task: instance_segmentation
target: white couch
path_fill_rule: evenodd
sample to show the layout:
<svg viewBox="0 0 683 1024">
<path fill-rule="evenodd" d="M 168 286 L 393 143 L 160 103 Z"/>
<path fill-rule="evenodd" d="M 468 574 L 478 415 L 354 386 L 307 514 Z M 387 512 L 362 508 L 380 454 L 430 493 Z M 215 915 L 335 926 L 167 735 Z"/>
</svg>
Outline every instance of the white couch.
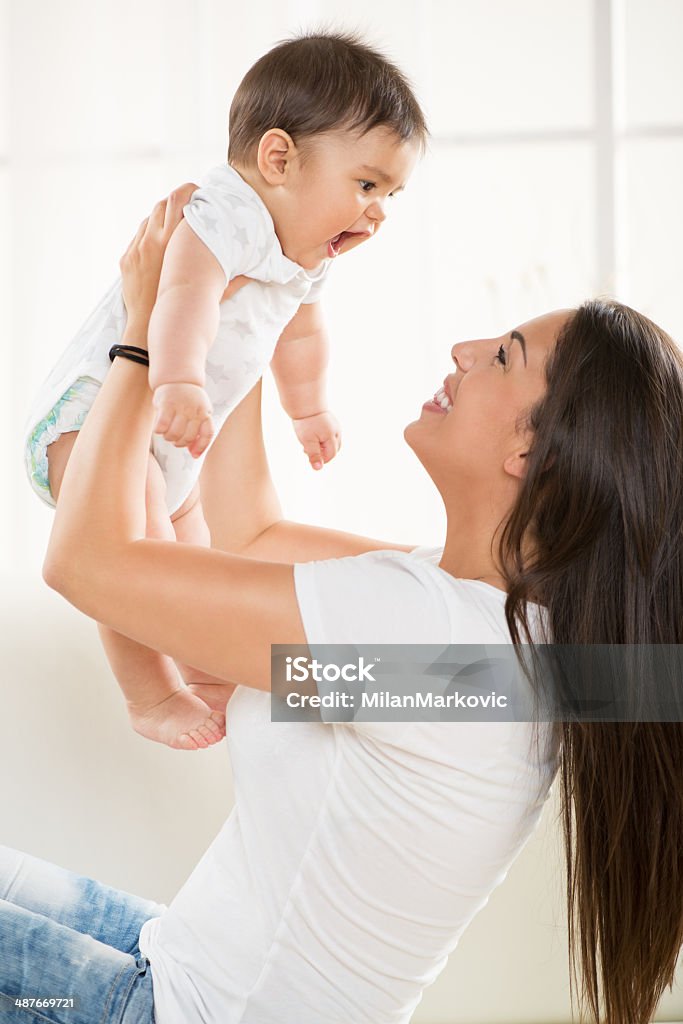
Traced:
<svg viewBox="0 0 683 1024">
<path fill-rule="evenodd" d="M 225 744 L 204 752 L 176 752 L 141 739 L 129 729 L 123 702 L 100 647 L 96 626 L 47 588 L 36 573 L 36 578 L 0 576 L 0 656 L 2 660 L 2 841 L 111 884 L 167 903 L 224 821 L 232 802 L 231 774 Z M 415 1024 L 545 1024 L 570 1021 L 563 869 L 556 798 L 557 782 L 540 824 L 506 879 L 468 929 L 445 971 L 426 993 L 414 1019 Z M 656 1021 L 683 1021 L 683 987 L 679 985 L 662 1000 Z"/>
</svg>

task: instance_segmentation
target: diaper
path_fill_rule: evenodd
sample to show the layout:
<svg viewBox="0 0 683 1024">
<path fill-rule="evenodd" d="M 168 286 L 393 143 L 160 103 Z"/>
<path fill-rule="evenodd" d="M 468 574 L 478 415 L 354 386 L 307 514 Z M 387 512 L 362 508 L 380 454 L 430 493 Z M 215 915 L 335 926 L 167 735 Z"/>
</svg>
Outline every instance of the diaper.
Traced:
<svg viewBox="0 0 683 1024">
<path fill-rule="evenodd" d="M 34 398 L 25 421 L 23 436 L 24 462 L 31 487 L 46 504 L 53 509 L 57 504 L 49 491 L 47 449 L 61 434 L 80 429 L 112 365 L 109 355 L 110 346 L 121 340 L 126 326 L 126 314 L 120 278 L 110 288 L 63 352 Z M 150 447 L 161 467 L 166 481 L 166 503 L 169 514 L 175 512 L 191 491 L 200 472 L 202 459 L 193 460 L 185 449 L 179 449 L 159 435 L 153 435 Z M 138 372 L 145 373 L 144 367 L 137 367 Z"/>
<path fill-rule="evenodd" d="M 61 434 L 80 429 L 93 403 L 101 385 L 97 380 L 88 376 L 78 378 L 59 399 L 47 415 L 34 428 L 28 438 L 24 451 L 26 468 L 31 485 L 40 498 L 52 508 L 56 507 L 56 503 L 50 491 L 48 473 L 47 447 L 59 438 Z"/>
<path fill-rule="evenodd" d="M 85 375 L 77 378 L 61 396 L 47 414 L 27 434 L 24 449 L 25 468 L 32 488 L 44 502 L 52 508 L 57 507 L 49 486 L 47 448 L 63 434 L 81 428 L 101 386 L 101 382 L 93 377 Z M 158 461 L 166 480 L 166 497 L 169 516 L 179 507 L 188 495 L 198 478 L 205 454 L 197 460 L 192 459 L 185 450 L 176 448 L 158 435 L 153 435 L 149 449 Z"/>
<path fill-rule="evenodd" d="M 278 337 L 295 310 L 292 297 L 272 284 L 252 281 L 249 287 L 242 288 L 230 301 L 220 305 L 218 332 L 207 358 L 205 387 L 213 407 L 214 439 L 198 459 L 193 459 L 185 448 L 178 448 L 158 434 L 152 434 L 150 448 L 161 468 L 166 484 L 165 502 L 170 516 L 177 511 L 194 487 L 209 449 L 231 411 L 253 387 L 271 361 Z M 127 317 L 119 278 L 104 296 L 64 351 L 35 396 L 24 424 L 24 461 L 32 488 L 47 505 L 54 509 L 56 504 L 49 490 L 46 448 L 63 433 L 80 429 L 103 381 L 111 369 L 109 349 L 124 336 Z M 144 367 L 137 367 L 138 372 L 145 373 Z"/>
</svg>

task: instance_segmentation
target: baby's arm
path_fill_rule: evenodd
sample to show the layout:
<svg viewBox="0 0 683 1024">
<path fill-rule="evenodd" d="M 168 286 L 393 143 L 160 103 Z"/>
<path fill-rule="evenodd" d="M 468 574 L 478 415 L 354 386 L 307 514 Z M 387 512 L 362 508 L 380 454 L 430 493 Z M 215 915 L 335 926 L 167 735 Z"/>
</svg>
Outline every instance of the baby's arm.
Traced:
<svg viewBox="0 0 683 1024">
<path fill-rule="evenodd" d="M 178 446 L 187 446 L 193 456 L 199 456 L 212 438 L 211 403 L 204 389 L 206 356 L 215 338 L 219 320 L 219 304 L 226 285 L 225 274 L 217 259 L 186 223 L 182 220 L 169 241 L 163 261 L 157 298 L 149 325 L 149 384 L 155 393 L 154 404 L 160 413 L 153 429 Z"/>
<path fill-rule="evenodd" d="M 319 303 L 302 304 L 280 337 L 271 364 L 282 406 L 293 420 L 295 431 L 314 469 L 319 469 L 335 455 L 340 445 L 339 424 L 328 410 L 326 394 L 326 370 L 329 358 L 329 343 Z"/>
</svg>

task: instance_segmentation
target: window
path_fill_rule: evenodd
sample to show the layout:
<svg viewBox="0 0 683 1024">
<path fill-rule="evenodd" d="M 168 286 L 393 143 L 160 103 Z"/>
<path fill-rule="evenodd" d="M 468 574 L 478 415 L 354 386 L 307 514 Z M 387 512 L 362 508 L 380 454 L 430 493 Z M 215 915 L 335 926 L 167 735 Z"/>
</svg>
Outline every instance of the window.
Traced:
<svg viewBox="0 0 683 1024">
<path fill-rule="evenodd" d="M 320 476 L 312 473 L 280 411 L 270 382 L 266 426 L 275 476 L 289 516 L 411 542 L 439 541 L 442 510 L 425 475 L 401 440 L 402 431 L 449 370 L 449 348 L 456 339 L 501 331 L 537 313 L 607 291 L 632 304 L 683 339 L 680 239 L 683 229 L 683 69 L 678 52 L 683 33 L 683 4 L 675 0 L 408 0 L 398 6 L 388 0 L 295 0 L 288 6 L 269 0 L 239 12 L 221 0 L 64 0 L 60 5 L 0 0 L 0 79 L 12 105 L 0 103 L 0 214 L 11 229 L 0 232 L 0 290 L 5 372 L 0 416 L 6 440 L 0 457 L 10 499 L 2 510 L 0 565 L 21 572 L 38 573 L 53 514 L 30 492 L 22 467 L 21 428 L 28 403 L 68 340 L 118 272 L 117 261 L 138 224 L 161 194 L 225 158 L 227 113 L 234 89 L 252 62 L 278 40 L 308 25 L 357 28 L 408 72 L 425 107 L 433 136 L 429 153 L 395 203 L 379 237 L 334 267 L 325 303 L 332 339 L 330 400 L 344 427 L 344 451 Z"/>
</svg>

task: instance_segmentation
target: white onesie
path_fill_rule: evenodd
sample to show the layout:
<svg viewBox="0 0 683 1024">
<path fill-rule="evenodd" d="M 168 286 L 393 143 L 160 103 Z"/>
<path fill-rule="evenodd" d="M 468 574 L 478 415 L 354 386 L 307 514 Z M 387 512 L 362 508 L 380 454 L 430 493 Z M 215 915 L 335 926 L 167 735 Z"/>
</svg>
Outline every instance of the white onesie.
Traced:
<svg viewBox="0 0 683 1024">
<path fill-rule="evenodd" d="M 224 271 L 227 283 L 240 274 L 254 279 L 220 307 L 218 333 L 206 359 L 206 389 L 213 406 L 214 440 L 229 414 L 258 381 L 269 364 L 280 335 L 301 304 L 317 301 L 331 260 L 325 259 L 316 270 L 308 271 L 284 255 L 267 208 L 253 188 L 230 166 L 224 163 L 210 170 L 184 210 L 186 222 L 216 257 Z M 53 508 L 56 504 L 49 490 L 46 449 L 65 431 L 79 430 L 111 365 L 108 354 L 112 345 L 120 341 L 127 321 L 120 278 L 110 289 L 71 342 L 39 390 L 26 419 L 24 453 L 30 483 L 41 498 Z M 184 448 L 178 448 L 155 433 L 150 446 L 166 478 L 166 502 L 169 514 L 177 510 L 192 490 L 211 444 L 197 460 Z"/>
</svg>

